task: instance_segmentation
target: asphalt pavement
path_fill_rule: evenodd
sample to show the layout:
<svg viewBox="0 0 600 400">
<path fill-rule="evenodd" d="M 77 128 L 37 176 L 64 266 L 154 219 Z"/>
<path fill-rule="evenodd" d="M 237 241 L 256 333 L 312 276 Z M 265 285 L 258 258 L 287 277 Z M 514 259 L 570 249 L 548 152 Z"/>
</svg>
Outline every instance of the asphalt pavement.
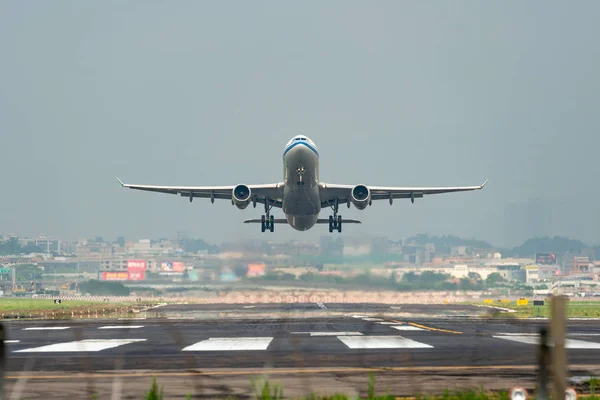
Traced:
<svg viewBox="0 0 600 400">
<path fill-rule="evenodd" d="M 8 333 L 7 350 L 7 370 L 9 375 L 20 371 L 67 372 L 91 372 L 117 370 L 189 370 L 267 368 L 418 368 L 458 368 L 465 370 L 486 367 L 514 367 L 536 364 L 537 334 L 547 321 L 524 320 L 473 319 L 467 316 L 478 310 L 463 306 L 455 307 L 418 305 L 408 306 L 307 304 L 303 305 L 208 306 L 176 305 L 162 308 L 163 319 L 152 314 L 129 319 L 36 321 L 32 320 L 4 321 Z M 569 321 L 567 347 L 570 365 L 600 365 L 600 321 Z M 302 312 L 323 313 L 321 317 L 277 317 L 282 309 Z M 244 318 L 208 318 L 215 313 L 221 315 L 247 313 Z M 436 308 L 443 309 L 445 317 L 440 319 Z M 332 310 L 345 314 L 337 316 L 327 315 Z M 400 316 L 385 316 L 396 310 Z"/>
</svg>

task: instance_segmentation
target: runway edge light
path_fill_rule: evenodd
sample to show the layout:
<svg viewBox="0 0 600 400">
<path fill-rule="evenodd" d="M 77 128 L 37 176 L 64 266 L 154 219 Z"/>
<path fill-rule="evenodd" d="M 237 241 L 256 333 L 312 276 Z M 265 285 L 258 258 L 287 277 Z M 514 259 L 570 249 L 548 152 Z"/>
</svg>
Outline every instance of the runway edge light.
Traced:
<svg viewBox="0 0 600 400">
<path fill-rule="evenodd" d="M 527 392 L 524 388 L 520 387 L 515 387 L 510 390 L 510 399 L 513 400 L 526 400 L 527 398 Z"/>
<path fill-rule="evenodd" d="M 569 388 L 565 390 L 565 400 L 577 400 L 578 396 L 576 390 L 572 388 Z"/>
</svg>

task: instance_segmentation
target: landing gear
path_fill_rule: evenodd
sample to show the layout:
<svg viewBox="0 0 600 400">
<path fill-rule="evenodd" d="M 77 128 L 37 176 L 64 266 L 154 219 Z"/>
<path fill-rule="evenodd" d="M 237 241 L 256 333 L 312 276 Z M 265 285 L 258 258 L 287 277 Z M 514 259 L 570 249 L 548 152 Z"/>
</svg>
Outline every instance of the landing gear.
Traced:
<svg viewBox="0 0 600 400">
<path fill-rule="evenodd" d="M 342 222 L 343 220 L 341 215 L 338 215 L 339 204 L 337 199 L 336 198 L 334 205 L 330 207 L 333 209 L 333 215 L 329 215 L 329 232 L 331 233 L 335 230 L 337 230 L 340 234 L 342 231 Z"/>
<path fill-rule="evenodd" d="M 270 210 L 273 206 L 275 204 L 269 204 L 270 202 L 269 200 L 265 199 L 265 215 L 261 215 L 261 232 L 265 232 L 267 229 L 271 232 L 274 232 L 274 216 L 270 215 Z"/>
</svg>

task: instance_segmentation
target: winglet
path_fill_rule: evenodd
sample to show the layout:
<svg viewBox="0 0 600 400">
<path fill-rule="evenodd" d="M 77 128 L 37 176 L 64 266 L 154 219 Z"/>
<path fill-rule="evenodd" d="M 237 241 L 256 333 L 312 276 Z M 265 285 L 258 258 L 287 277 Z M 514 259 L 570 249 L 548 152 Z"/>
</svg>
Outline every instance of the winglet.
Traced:
<svg viewBox="0 0 600 400">
<path fill-rule="evenodd" d="M 488 183 L 488 179 L 487 179 L 480 185 L 480 189 L 483 189 L 486 184 Z"/>
<path fill-rule="evenodd" d="M 119 178 L 118 176 L 117 178 L 116 178 L 122 187 L 126 186 L 125 185 Z"/>
</svg>

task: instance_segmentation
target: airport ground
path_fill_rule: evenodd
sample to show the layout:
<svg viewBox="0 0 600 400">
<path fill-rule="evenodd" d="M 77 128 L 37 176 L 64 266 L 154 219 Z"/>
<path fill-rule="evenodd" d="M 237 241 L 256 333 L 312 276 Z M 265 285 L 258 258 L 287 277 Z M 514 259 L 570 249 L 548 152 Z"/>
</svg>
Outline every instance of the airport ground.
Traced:
<svg viewBox="0 0 600 400">
<path fill-rule="evenodd" d="M 536 372 L 536 335 L 547 320 L 534 320 L 486 318 L 483 307 L 455 305 L 306 304 L 206 305 L 193 304 L 169 305 L 140 314 L 134 318 L 59 320 L 20 320 L 3 322 L 7 335 L 6 391 L 9 398 L 80 398 L 87 393 L 97 393 L 99 398 L 138 398 L 147 391 L 154 376 L 164 386 L 166 398 L 181 398 L 190 393 L 194 398 L 235 397 L 243 398 L 252 397 L 251 378 L 265 377 L 282 385 L 286 396 L 302 396 L 314 392 L 325 394 L 337 392 L 365 395 L 370 372 L 374 370 L 378 391 L 401 396 L 483 386 L 489 389 L 507 389 L 517 385 L 534 388 Z M 600 320 L 570 320 L 568 327 L 568 354 L 571 374 L 575 376 L 595 376 L 600 374 Z"/>
</svg>

